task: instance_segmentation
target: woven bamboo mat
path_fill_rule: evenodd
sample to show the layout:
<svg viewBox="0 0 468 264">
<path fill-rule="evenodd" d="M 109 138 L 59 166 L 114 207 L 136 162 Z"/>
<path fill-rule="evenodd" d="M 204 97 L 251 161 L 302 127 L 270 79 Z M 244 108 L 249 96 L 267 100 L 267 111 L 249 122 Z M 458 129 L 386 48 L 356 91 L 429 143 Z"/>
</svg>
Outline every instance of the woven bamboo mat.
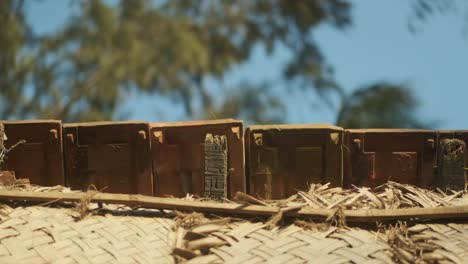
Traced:
<svg viewBox="0 0 468 264">
<path fill-rule="evenodd" d="M 352 229 L 342 230 L 332 227 L 326 230 L 305 230 L 295 225 L 291 225 L 280 230 L 264 230 L 264 224 L 243 223 L 232 225 L 226 231 L 217 232 L 214 236 L 224 239 L 230 244 L 210 250 L 212 254 L 191 259 L 188 263 L 260 263 L 306 263 L 310 262 L 317 263 L 393 263 L 391 247 L 372 232 L 361 229 Z"/>
<path fill-rule="evenodd" d="M 418 224 L 410 221 L 387 224 L 371 224 L 364 226 L 346 226 L 346 221 L 340 221 L 339 210 L 335 216 L 324 222 L 298 220 L 291 222 L 280 219 L 248 218 L 237 219 L 197 213 L 185 213 L 144 209 L 133 209 L 126 206 L 89 204 L 83 201 L 79 203 L 61 203 L 37 205 L 20 202 L 0 203 L 0 263 L 175 263 L 179 262 L 196 263 L 399 263 L 468 263 L 468 223 L 447 221 L 443 223 L 427 222 Z M 467 192 L 433 192 L 395 183 L 390 183 L 377 190 L 358 188 L 351 190 L 343 190 L 339 188 L 330 188 L 326 185 L 313 185 L 308 192 L 300 192 L 295 196 L 283 201 L 250 201 L 254 203 L 264 203 L 268 206 L 292 206 L 305 203 L 310 207 L 360 209 L 384 208 L 388 209 L 418 207 L 425 208 L 447 206 L 467 205 Z M 31 192 L 71 192 L 68 188 L 58 187 L 43 187 L 26 185 L 1 188 Z M 244 201 L 253 199 L 244 197 Z"/>
<path fill-rule="evenodd" d="M 386 241 L 393 248 L 394 259 L 401 263 L 468 263 L 468 224 L 462 224 L 448 223 L 446 224 L 419 224 L 408 228 L 404 225 L 397 226 L 391 230 L 387 230 L 385 237 Z"/>
<path fill-rule="evenodd" d="M 173 263 L 171 240 L 174 221 L 165 218 L 104 215 L 92 215 L 78 221 L 75 220 L 76 211 L 68 208 L 52 208 L 36 206 L 8 208 L 3 209 L 4 215 L 0 224 L 0 263 L 140 263 Z"/>
<path fill-rule="evenodd" d="M 441 224 L 417 224 L 408 228 L 403 224 L 373 228 L 344 227 L 340 228 L 322 224 L 305 225 L 300 222 L 280 228 L 268 230 L 266 224 L 245 222 L 239 223 L 227 224 L 223 227 L 211 228 L 214 232 L 204 237 L 185 242 L 186 247 L 193 250 L 200 250 L 203 239 L 207 245 L 211 245 L 210 254 L 202 256 L 197 256 L 189 260 L 188 263 L 320 263 L 468 263 L 468 224 L 457 224 L 453 223 Z M 196 226 L 192 231 L 203 230 Z M 189 231 L 187 237 L 194 237 Z"/>
<path fill-rule="evenodd" d="M 420 224 L 410 227 L 402 226 L 386 229 L 340 228 L 324 224 L 305 225 L 301 222 L 269 230 L 263 222 L 211 220 L 202 224 L 196 223 L 191 227 L 183 228 L 184 237 L 181 245 L 200 255 L 190 259 L 186 263 L 309 263 L 416 263 L 466 263 L 468 259 L 468 224 Z M 177 239 L 180 227 L 177 220 L 149 214 L 145 216 L 137 216 L 102 214 L 91 214 L 81 220 L 75 220 L 76 212 L 73 208 L 54 208 L 39 206 L 32 206 L 11 208 L 5 206 L 0 224 L 0 263 L 172 263 L 185 260 L 174 256 L 173 251 L 178 243 Z M 196 239 L 184 239 L 191 236 Z"/>
</svg>

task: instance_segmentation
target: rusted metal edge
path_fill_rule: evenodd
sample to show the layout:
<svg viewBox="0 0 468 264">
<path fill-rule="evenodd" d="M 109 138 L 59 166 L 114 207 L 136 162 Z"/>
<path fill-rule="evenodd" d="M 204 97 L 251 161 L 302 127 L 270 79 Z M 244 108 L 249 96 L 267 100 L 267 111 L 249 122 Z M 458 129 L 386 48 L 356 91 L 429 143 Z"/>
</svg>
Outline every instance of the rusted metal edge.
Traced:
<svg viewBox="0 0 468 264">
<path fill-rule="evenodd" d="M 219 119 L 215 120 L 203 120 L 187 121 L 165 122 L 152 122 L 150 126 L 159 128 L 167 127 L 182 127 L 199 126 L 214 125 L 227 124 L 238 125 L 242 125 L 243 121 L 242 120 L 230 119 Z"/>
<path fill-rule="evenodd" d="M 385 129 L 373 128 L 371 129 L 345 129 L 345 132 L 358 133 L 428 133 L 426 132 L 432 133 L 436 133 L 440 131 L 438 130 L 418 129 L 399 129 L 395 128 L 391 129 Z"/>
<path fill-rule="evenodd" d="M 251 216 L 273 216 L 281 211 L 287 216 L 323 220 L 336 213 L 336 209 L 319 209 L 307 207 L 297 208 L 299 210 L 286 210 L 275 207 L 256 205 L 248 205 L 233 203 L 205 202 L 199 201 L 192 201 L 169 198 L 163 198 L 139 195 L 100 193 L 73 193 L 12 191 L 0 190 L 0 200 L 28 201 L 54 203 L 61 202 L 81 202 L 86 198 L 92 203 L 119 204 L 150 209 L 171 210 L 194 211 L 208 213 L 216 213 Z M 427 208 L 389 209 L 343 210 L 343 214 L 346 218 L 346 222 L 369 222 L 395 220 L 416 219 L 443 219 L 468 218 L 468 205 L 464 206 L 443 207 Z"/>
<path fill-rule="evenodd" d="M 468 130 L 458 130 L 454 129 L 456 130 L 434 130 L 438 133 L 444 134 L 449 135 L 447 134 L 452 134 L 452 136 L 456 136 L 460 134 L 468 133 Z"/>
<path fill-rule="evenodd" d="M 23 124 L 40 123 L 62 123 L 62 121 L 61 120 L 45 119 L 36 119 L 32 120 L 0 120 L 0 123 L 9 124 Z"/>
<path fill-rule="evenodd" d="M 344 131 L 344 128 L 328 124 L 279 124 L 277 125 L 254 125 L 247 127 L 248 132 L 249 131 L 253 131 L 274 130 L 279 130 L 277 131 L 286 130 L 302 130 L 307 129 L 320 130 L 322 129 L 327 130 Z"/>
<path fill-rule="evenodd" d="M 130 120 L 128 121 L 108 121 L 88 122 L 68 123 L 66 123 L 62 124 L 63 128 L 74 127 L 83 127 L 102 126 L 109 126 L 125 124 L 149 124 L 149 122 L 148 121 L 136 120 Z"/>
</svg>

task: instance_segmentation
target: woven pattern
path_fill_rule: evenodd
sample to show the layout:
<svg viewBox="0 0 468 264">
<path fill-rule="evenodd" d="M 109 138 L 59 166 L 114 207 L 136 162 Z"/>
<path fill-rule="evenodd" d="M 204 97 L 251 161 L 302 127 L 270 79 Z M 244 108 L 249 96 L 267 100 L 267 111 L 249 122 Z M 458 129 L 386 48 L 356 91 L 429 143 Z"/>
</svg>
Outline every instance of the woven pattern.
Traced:
<svg viewBox="0 0 468 264">
<path fill-rule="evenodd" d="M 408 228 L 404 228 L 394 236 L 389 236 L 389 243 L 393 245 L 395 256 L 401 263 L 464 263 L 468 263 L 468 224 L 421 224 Z"/>
<path fill-rule="evenodd" d="M 332 227 L 322 230 L 305 230 L 300 227 L 293 225 L 280 229 L 266 230 L 264 223 L 245 223 L 229 224 L 228 228 L 211 234 L 229 243 L 227 245 L 211 249 L 212 254 L 191 259 L 188 263 L 247 263 L 322 263 L 393 263 L 391 247 L 373 232 L 360 229 L 340 229 Z"/>
<path fill-rule="evenodd" d="M 0 225 L 0 263 L 173 263 L 175 259 L 171 256 L 173 240 L 172 232 L 174 221 L 163 218 L 137 217 L 133 216 L 91 215 L 76 222 L 72 215 L 75 212 L 71 209 L 31 206 L 29 207 L 19 207 L 7 210 L 8 216 L 2 218 Z"/>
<path fill-rule="evenodd" d="M 111 211 L 115 214 L 97 215 L 90 214 L 80 221 L 74 218 L 77 214 L 76 210 L 69 208 L 54 208 L 35 206 L 11 208 L 3 206 L 0 224 L 0 263 L 174 263 L 173 249 L 181 242 L 185 243 L 185 248 L 195 253 L 188 263 L 374 263 L 465 263 L 468 258 L 468 224 L 420 224 L 407 228 L 403 225 L 388 229 L 387 232 L 355 228 L 338 228 L 324 224 L 294 225 L 268 230 L 268 224 L 260 222 L 234 221 L 223 219 L 202 221 L 201 215 L 190 215 L 184 219 L 197 220 L 190 225 L 180 219 L 172 220 L 148 211 L 141 211 L 141 216 L 133 216 L 123 215 L 136 210 Z M 185 230 L 185 236 L 178 231 Z M 185 237 L 183 241 L 177 239 Z"/>
</svg>

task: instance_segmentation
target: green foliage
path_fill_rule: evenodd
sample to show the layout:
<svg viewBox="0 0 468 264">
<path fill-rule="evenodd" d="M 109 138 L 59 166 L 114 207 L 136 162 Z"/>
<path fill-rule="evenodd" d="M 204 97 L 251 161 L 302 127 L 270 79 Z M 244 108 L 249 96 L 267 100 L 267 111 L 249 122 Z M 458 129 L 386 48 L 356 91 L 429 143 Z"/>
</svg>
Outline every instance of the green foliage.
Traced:
<svg viewBox="0 0 468 264">
<path fill-rule="evenodd" d="M 227 98 L 221 105 L 212 107 L 208 109 L 204 109 L 202 116 L 213 119 L 236 117 L 245 120 L 249 123 L 260 124 L 268 124 L 283 123 L 286 121 L 285 116 L 285 107 L 280 99 L 269 92 L 268 85 L 264 84 L 259 87 L 245 84 L 241 87 L 243 88 L 234 89 L 228 92 Z"/>
<path fill-rule="evenodd" d="M 413 116 L 417 106 L 417 101 L 409 88 L 397 85 L 383 83 L 379 83 L 358 89 L 350 95 L 345 96 L 342 101 L 342 105 L 337 118 L 337 125 L 348 128 L 420 128 L 427 127 L 427 124 L 423 124 Z"/>
<path fill-rule="evenodd" d="M 27 42 L 30 35 L 30 29 L 25 23 L 22 11 L 23 5 L 23 1 L 5 0 L 0 3 L 0 95 L 0 116 L 13 116 L 21 114 L 21 109 L 16 106 L 19 104 L 21 105 L 27 102 L 27 98 L 24 97 L 25 87 L 29 75 L 33 70 L 32 60 L 28 51 L 25 51 Z"/>
<path fill-rule="evenodd" d="M 65 121 L 108 120 L 116 118 L 116 111 L 128 90 L 176 98 L 189 117 L 206 117 L 210 118 L 237 117 L 256 123 L 273 123 L 284 122 L 285 109 L 281 100 L 273 95 L 266 85 L 234 84 L 240 88 L 224 92 L 221 88 L 206 90 L 207 79 L 214 80 L 220 87 L 227 72 L 235 66 L 248 61 L 253 48 L 261 46 L 270 55 L 277 45 L 289 51 L 292 56 L 284 66 L 282 80 L 288 88 L 297 86 L 314 89 L 325 99 L 332 93 L 344 94 L 334 81 L 331 67 L 327 63 L 314 39 L 314 29 L 323 24 L 328 24 L 342 31 L 351 25 L 350 6 L 348 0 L 237 0 L 204 1 L 178 0 L 156 2 L 145 0 L 122 0 L 116 4 L 101 0 L 75 2 L 80 10 L 59 31 L 49 35 L 33 36 L 30 26 L 25 18 L 23 1 L 5 0 L 0 2 L 0 118 L 21 118 L 28 117 L 61 119 Z M 397 126 L 421 126 L 409 113 L 414 110 L 414 99 L 407 89 L 388 85 L 378 85 L 355 92 L 346 100 L 338 120 L 340 124 L 349 127 L 376 126 L 384 127 Z"/>
<path fill-rule="evenodd" d="M 420 29 L 418 24 L 423 24 L 428 22 L 433 16 L 440 15 L 453 15 L 460 16 L 464 21 L 464 31 L 468 30 L 468 2 L 464 0 L 411 0 L 412 13 L 408 22 L 408 26 L 409 30 L 413 33 L 417 33 Z"/>
<path fill-rule="evenodd" d="M 350 24 L 349 3 L 344 0 L 297 1 L 251 0 L 198 1 L 180 0 L 166 1 L 158 3 L 144 0 L 122 0 L 115 5 L 99 0 L 78 2 L 80 11 L 58 32 L 47 36 L 36 36 L 38 41 L 30 43 L 23 35 L 28 26 L 22 18 L 22 7 L 13 7 L 15 2 L 3 8 L 2 19 L 8 19 L 7 27 L 0 31 L 0 38 L 7 38 L 11 42 L 6 50 L 10 59 L 18 61 L 24 54 L 24 47 L 31 44 L 34 52 L 34 69 L 26 69 L 24 78 L 16 76 L 4 81 L 0 98 L 10 102 L 14 109 L 22 109 L 16 112 L 2 104 L 0 109 L 2 116 L 28 116 L 63 119 L 67 121 L 113 119 L 119 103 L 124 100 L 125 90 L 132 89 L 147 93 L 155 93 L 178 98 L 189 116 L 212 109 L 213 95 L 205 89 L 206 78 L 213 78 L 221 83 L 226 72 L 234 66 L 247 61 L 254 46 L 260 45 L 270 52 L 279 44 L 291 50 L 294 55 L 284 69 L 285 80 L 301 81 L 303 86 L 314 88 L 324 94 L 328 91 L 336 90 L 330 70 L 314 41 L 312 32 L 319 24 L 328 23 L 341 30 Z M 25 66 L 2 63 L 1 67 L 15 74 L 22 73 Z M 237 94 L 236 99 L 225 102 L 225 106 L 240 109 L 235 103 L 246 105 Z M 31 79 L 30 98 L 23 98 L 27 77 Z M 195 98 L 201 98 L 202 109 L 193 109 Z M 258 120 L 263 118 L 254 116 L 256 112 L 246 115 Z M 256 96 L 246 91 L 240 91 L 243 95 Z M 2 72 L 2 77 L 13 75 Z"/>
</svg>

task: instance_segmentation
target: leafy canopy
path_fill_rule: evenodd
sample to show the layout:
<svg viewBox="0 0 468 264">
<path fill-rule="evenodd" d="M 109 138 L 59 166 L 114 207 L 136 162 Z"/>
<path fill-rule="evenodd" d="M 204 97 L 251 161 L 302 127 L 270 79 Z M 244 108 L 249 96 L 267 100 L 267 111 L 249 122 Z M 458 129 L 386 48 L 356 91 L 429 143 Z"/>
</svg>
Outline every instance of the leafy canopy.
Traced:
<svg viewBox="0 0 468 264">
<path fill-rule="evenodd" d="M 314 30 L 324 23 L 342 31 L 351 25 L 350 3 L 346 0 L 231 0 L 209 1 L 175 0 L 158 2 L 146 0 L 122 0 L 113 4 L 103 0 L 73 1 L 79 11 L 56 32 L 46 35 L 34 35 L 24 13 L 26 2 L 21 0 L 5 0 L 0 2 L 0 118 L 50 118 L 68 121 L 103 120 L 116 119 L 118 107 L 130 90 L 174 98 L 190 117 L 238 117 L 257 123 L 283 122 L 285 107 L 282 100 L 273 94 L 269 86 L 241 82 L 227 92 L 222 89 L 223 77 L 235 66 L 247 62 L 254 48 L 262 46 L 270 55 L 278 45 L 293 54 L 283 66 L 281 78 L 288 89 L 297 86 L 314 89 L 323 98 L 333 92 L 343 97 L 343 90 L 335 83 L 331 66 L 327 63 L 314 38 Z M 414 110 L 415 102 L 408 88 L 388 84 L 377 84 L 344 97 L 338 123 L 347 127 L 376 126 L 421 126 L 413 116 L 404 114 Z"/>
<path fill-rule="evenodd" d="M 56 33 L 44 36 L 35 36 L 35 42 L 24 39 L 24 31 L 30 27 L 23 18 L 22 7 L 16 7 L 16 1 L 10 1 L 2 6 L 3 12 L 2 19 L 9 19 L 9 25 L 2 23 L 6 27 L 0 33 L 1 37 L 8 37 L 13 43 L 7 53 L 11 59 L 18 59 L 24 54 L 23 47 L 31 44 L 36 69 L 24 72 L 31 81 L 31 86 L 16 76 L 6 81 L 8 85 L 2 85 L 2 99 L 11 101 L 17 110 L 13 111 L 3 104 L 0 108 L 0 115 L 22 117 L 30 115 L 46 118 L 57 118 L 69 121 L 113 119 L 118 105 L 122 101 L 126 91 L 133 89 L 140 91 L 178 98 L 188 115 L 204 111 L 201 109 L 193 109 L 194 99 L 199 98 L 203 109 L 214 109 L 213 95 L 206 88 L 206 78 L 213 78 L 221 83 L 226 72 L 234 66 L 247 61 L 253 48 L 258 44 L 270 52 L 279 44 L 292 51 L 294 55 L 284 68 L 284 79 L 297 81 L 321 91 L 337 89 L 328 66 L 314 40 L 312 32 L 319 24 L 328 23 L 341 30 L 350 24 L 349 3 L 343 0 L 290 1 L 282 0 L 198 1 L 180 0 L 157 2 L 141 0 L 123 0 L 114 5 L 99 0 L 78 2 L 79 11 Z M 6 64 L 2 60 L 1 67 L 18 74 L 23 66 Z M 24 88 L 29 86 L 31 97 L 18 100 L 24 93 Z M 220 104 L 234 104 L 236 100 Z M 265 118 L 258 115 L 255 119 L 260 120 Z"/>
<path fill-rule="evenodd" d="M 364 87 L 358 89 L 351 94 L 344 97 L 342 101 L 342 105 L 338 115 L 336 123 L 341 126 L 348 128 L 392 128 L 396 127 L 403 128 L 422 128 L 428 126 L 419 121 L 414 115 L 417 105 L 417 101 L 409 88 L 402 85 L 397 85 L 385 83 L 380 83 Z"/>
</svg>

